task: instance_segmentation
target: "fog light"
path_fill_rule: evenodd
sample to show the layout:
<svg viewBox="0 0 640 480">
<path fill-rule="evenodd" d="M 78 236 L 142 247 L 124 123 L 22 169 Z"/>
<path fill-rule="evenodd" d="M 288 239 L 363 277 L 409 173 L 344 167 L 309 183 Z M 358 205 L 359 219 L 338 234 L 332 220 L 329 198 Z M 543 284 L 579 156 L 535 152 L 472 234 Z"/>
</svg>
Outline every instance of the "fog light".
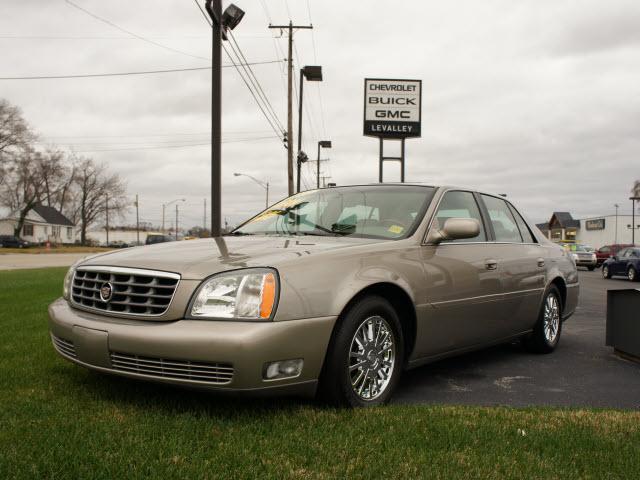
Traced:
<svg viewBox="0 0 640 480">
<path fill-rule="evenodd" d="M 266 364 L 263 373 L 263 378 L 266 380 L 272 380 L 286 378 L 291 378 L 299 376 L 303 367 L 303 359 L 293 359 L 291 360 L 287 360 L 272 362 Z"/>
</svg>

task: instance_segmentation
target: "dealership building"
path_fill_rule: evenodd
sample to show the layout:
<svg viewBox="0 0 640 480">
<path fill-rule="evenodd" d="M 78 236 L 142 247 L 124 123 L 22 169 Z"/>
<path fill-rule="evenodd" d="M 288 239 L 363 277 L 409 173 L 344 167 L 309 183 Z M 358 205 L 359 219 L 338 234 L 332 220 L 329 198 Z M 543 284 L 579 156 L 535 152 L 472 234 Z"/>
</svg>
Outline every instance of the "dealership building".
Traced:
<svg viewBox="0 0 640 480">
<path fill-rule="evenodd" d="M 551 240 L 555 242 L 567 241 L 588 245 L 598 248 L 605 245 L 617 244 L 632 244 L 632 215 L 609 215 L 580 219 L 576 219 L 568 212 L 554 212 L 549 221 L 542 224 L 537 224 L 538 228 Z M 636 243 L 640 243 L 640 215 L 635 215 L 636 228 L 635 237 Z"/>
</svg>

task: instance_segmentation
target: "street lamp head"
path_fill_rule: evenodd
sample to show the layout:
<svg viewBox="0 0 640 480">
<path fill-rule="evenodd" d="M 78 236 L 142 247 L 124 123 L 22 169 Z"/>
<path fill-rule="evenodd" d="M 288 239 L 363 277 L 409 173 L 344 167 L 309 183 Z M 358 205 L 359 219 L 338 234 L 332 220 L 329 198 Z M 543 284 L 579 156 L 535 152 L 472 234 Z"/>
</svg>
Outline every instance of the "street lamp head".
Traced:
<svg viewBox="0 0 640 480">
<path fill-rule="evenodd" d="M 232 30 L 238 25 L 244 16 L 245 12 L 235 5 L 231 3 L 224 11 L 222 15 L 221 23 L 223 28 L 227 29 Z"/>
<path fill-rule="evenodd" d="M 318 142 L 320 146 L 320 147 L 325 148 L 332 148 L 332 143 L 331 141 L 323 140 L 325 141 L 320 141 Z"/>
<path fill-rule="evenodd" d="M 239 173 L 233 173 L 234 176 L 240 176 L 243 174 Z"/>
<path fill-rule="evenodd" d="M 306 66 L 300 70 L 308 82 L 309 81 L 323 81 L 322 70 L 322 66 Z"/>
</svg>

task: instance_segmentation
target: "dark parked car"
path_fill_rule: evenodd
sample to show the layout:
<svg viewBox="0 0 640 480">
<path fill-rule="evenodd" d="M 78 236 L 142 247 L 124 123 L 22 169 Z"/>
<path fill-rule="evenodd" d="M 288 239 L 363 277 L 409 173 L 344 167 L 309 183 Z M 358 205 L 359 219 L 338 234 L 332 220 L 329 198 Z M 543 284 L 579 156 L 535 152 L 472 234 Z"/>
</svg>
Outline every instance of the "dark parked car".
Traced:
<svg viewBox="0 0 640 480">
<path fill-rule="evenodd" d="M 29 242 L 12 235 L 0 235 L 0 247 L 17 248 L 26 248 L 30 246 Z"/>
<path fill-rule="evenodd" d="M 600 266 L 604 263 L 604 261 L 611 257 L 616 255 L 621 249 L 634 246 L 630 244 L 614 244 L 612 245 L 607 245 L 603 246 L 596 251 L 597 265 Z"/>
<path fill-rule="evenodd" d="M 636 247 L 629 247 L 621 250 L 613 257 L 608 259 L 603 263 L 602 272 L 604 278 L 610 278 L 613 276 L 625 276 L 631 281 L 638 281 L 640 273 L 640 248 Z"/>
<path fill-rule="evenodd" d="M 146 239 L 145 244 L 148 245 L 175 241 L 175 238 L 171 236 L 162 234 L 149 234 Z"/>
</svg>

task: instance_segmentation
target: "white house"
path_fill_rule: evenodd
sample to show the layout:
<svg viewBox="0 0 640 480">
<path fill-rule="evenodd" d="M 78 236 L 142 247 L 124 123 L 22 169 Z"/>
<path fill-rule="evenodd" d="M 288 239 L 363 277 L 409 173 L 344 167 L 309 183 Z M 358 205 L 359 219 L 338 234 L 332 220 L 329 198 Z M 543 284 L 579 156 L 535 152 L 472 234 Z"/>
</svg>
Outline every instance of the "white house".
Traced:
<svg viewBox="0 0 640 480">
<path fill-rule="evenodd" d="M 36 205 L 26 216 L 20 235 L 21 238 L 32 243 L 39 243 L 50 242 L 56 244 L 71 244 L 75 242 L 76 238 L 77 228 L 71 221 L 55 208 L 42 205 Z M 3 216 L 0 220 L 0 235 L 13 235 L 15 227 L 18 222 L 18 214 L 16 212 Z"/>
</svg>

